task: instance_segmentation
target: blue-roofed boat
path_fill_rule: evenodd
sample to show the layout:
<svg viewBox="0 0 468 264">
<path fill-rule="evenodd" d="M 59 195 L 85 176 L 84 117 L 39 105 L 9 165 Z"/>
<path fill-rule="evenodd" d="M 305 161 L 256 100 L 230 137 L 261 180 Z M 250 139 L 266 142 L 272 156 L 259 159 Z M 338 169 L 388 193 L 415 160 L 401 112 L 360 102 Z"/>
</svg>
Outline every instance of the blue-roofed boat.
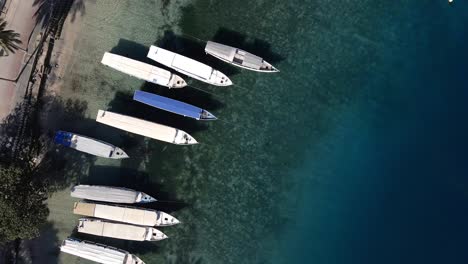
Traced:
<svg viewBox="0 0 468 264">
<path fill-rule="evenodd" d="M 101 157 L 113 159 L 121 159 L 129 157 L 123 150 L 108 143 L 98 140 L 84 136 L 69 132 L 63 131 L 57 131 L 54 138 L 54 142 L 57 144 L 90 154 Z"/>
<path fill-rule="evenodd" d="M 165 97 L 150 93 L 142 91 L 135 91 L 133 99 L 137 101 L 151 106 L 157 108 L 177 114 L 184 116 L 193 118 L 199 120 L 215 120 L 217 119 L 214 115 L 207 111 L 198 107 L 182 102 Z"/>
</svg>

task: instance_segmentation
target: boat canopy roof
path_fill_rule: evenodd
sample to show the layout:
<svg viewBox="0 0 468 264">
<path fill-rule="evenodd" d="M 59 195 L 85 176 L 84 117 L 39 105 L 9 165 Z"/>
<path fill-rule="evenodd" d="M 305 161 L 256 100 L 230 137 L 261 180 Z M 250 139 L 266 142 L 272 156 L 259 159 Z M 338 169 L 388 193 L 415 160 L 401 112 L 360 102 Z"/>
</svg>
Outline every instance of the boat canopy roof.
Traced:
<svg viewBox="0 0 468 264">
<path fill-rule="evenodd" d="M 54 138 L 54 142 L 61 145 L 68 147 L 70 147 L 72 143 L 72 138 L 74 134 L 69 132 L 61 131 L 57 131 Z"/>
<path fill-rule="evenodd" d="M 201 108 L 182 102 L 172 99 L 154 94 L 142 91 L 135 91 L 133 99 L 137 101 L 154 107 L 174 113 L 196 119 L 200 119 L 200 116 L 203 110 Z"/>
<path fill-rule="evenodd" d="M 107 186 L 78 185 L 72 188 L 71 192 L 71 196 L 77 198 L 99 201 L 119 203 L 127 203 L 129 204 L 136 203 L 138 196 L 140 192 L 133 190 L 124 188 Z"/>
<path fill-rule="evenodd" d="M 231 62 L 235 59 L 234 58 L 237 49 L 230 46 L 225 45 L 210 41 L 208 41 L 204 50 L 208 53 L 215 55 L 224 59 Z"/>
<path fill-rule="evenodd" d="M 147 56 L 149 58 L 155 60 L 155 61 L 164 65 L 175 69 L 189 75 L 194 75 L 205 80 L 209 80 L 213 72 L 213 68 L 207 65 L 197 61 L 170 51 L 161 48 L 156 46 L 151 46 Z"/>
<path fill-rule="evenodd" d="M 243 50 L 226 45 L 210 41 L 208 41 L 205 48 L 205 52 L 214 56 L 225 60 L 232 63 L 241 65 L 250 68 L 255 69 L 259 69 L 265 66 L 263 58 L 257 56 Z"/>
<path fill-rule="evenodd" d="M 138 225 L 149 226 L 155 226 L 157 223 L 159 215 L 159 211 L 135 207 L 124 207 L 112 205 L 98 204 L 82 202 L 75 202 L 73 213 L 76 214 L 89 216 L 99 218 L 121 222 L 134 224 Z"/>
<path fill-rule="evenodd" d="M 264 66 L 262 58 L 257 56 L 250 53 L 246 53 L 244 56 L 244 61 L 243 59 L 242 65 L 255 69 L 257 69 L 257 70 Z"/>
<path fill-rule="evenodd" d="M 81 241 L 74 239 L 69 238 L 69 239 L 64 240 L 62 246 L 60 247 L 61 251 L 70 254 L 84 258 L 90 260 L 101 263 L 108 264 L 115 264 L 119 263 L 126 264 L 134 264 L 143 263 L 143 262 L 126 251 L 111 247 L 90 242 L 85 241 Z"/>
</svg>

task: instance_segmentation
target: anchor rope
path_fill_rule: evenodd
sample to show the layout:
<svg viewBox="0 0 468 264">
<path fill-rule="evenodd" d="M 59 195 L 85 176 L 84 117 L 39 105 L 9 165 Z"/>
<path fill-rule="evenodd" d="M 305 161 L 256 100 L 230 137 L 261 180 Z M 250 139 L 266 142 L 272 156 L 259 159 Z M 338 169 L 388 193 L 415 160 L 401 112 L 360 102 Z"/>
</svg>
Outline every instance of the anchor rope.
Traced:
<svg viewBox="0 0 468 264">
<path fill-rule="evenodd" d="M 203 92 L 211 95 L 215 97 L 217 97 L 223 99 L 222 97 L 216 94 L 205 90 L 201 88 L 198 88 L 192 85 L 186 85 L 189 87 Z"/>
<path fill-rule="evenodd" d="M 207 41 L 193 36 L 185 33 L 181 33 L 181 34 L 193 39 L 203 42 L 207 42 Z"/>
</svg>

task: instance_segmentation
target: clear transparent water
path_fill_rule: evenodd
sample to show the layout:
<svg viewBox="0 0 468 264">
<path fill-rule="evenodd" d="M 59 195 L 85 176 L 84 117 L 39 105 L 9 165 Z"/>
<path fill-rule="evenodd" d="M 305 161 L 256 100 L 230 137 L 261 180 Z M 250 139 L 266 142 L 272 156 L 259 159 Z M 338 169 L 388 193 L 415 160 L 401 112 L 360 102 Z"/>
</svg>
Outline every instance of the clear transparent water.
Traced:
<svg viewBox="0 0 468 264">
<path fill-rule="evenodd" d="M 451 185 L 467 186 L 458 176 L 467 169 L 462 166 L 445 178 L 428 164 L 437 161 L 443 169 L 456 161 L 451 141 L 437 141 L 446 135 L 435 127 L 443 126 L 453 130 L 455 124 L 444 116 L 463 113 L 457 87 L 465 81 L 458 67 L 467 51 L 454 52 L 462 42 L 468 7 L 462 2 L 450 8 L 445 1 L 394 1 L 390 2 L 360 1 L 254 1 L 101 1 L 87 1 L 84 23 L 61 96 L 87 101 L 85 132 L 123 146 L 132 158 L 121 162 L 111 162 L 99 159 L 89 166 L 88 176 L 81 182 L 120 185 L 144 190 L 164 201 L 154 207 L 173 213 L 183 224 L 163 229 L 170 239 L 157 243 L 136 243 L 86 238 L 126 249 L 137 254 L 147 263 L 356 263 L 437 261 L 436 244 L 427 243 L 427 239 L 444 240 L 443 233 L 434 229 L 439 225 L 448 226 L 451 218 L 466 219 L 466 215 L 450 210 L 439 204 L 454 203 L 467 197 L 460 188 L 443 203 L 431 195 L 441 181 L 445 183 L 438 193 L 450 193 Z M 196 81 L 190 81 L 192 88 L 172 90 L 147 84 L 102 66 L 99 61 L 106 50 L 143 60 L 147 49 L 154 42 L 206 62 L 229 73 L 236 86 L 226 88 L 210 87 Z M 174 146 L 125 134 L 92 122 L 98 109 L 106 109 L 168 124 L 190 132 L 201 144 L 189 147 Z M 260 74 L 232 68 L 204 55 L 203 44 L 195 38 L 203 40 L 213 39 L 243 48 L 263 56 L 282 71 L 278 74 Z M 142 89 L 178 99 L 206 108 L 221 120 L 209 123 L 199 123 L 140 105 L 130 100 L 135 89 Z M 462 239 L 452 243 L 448 252 L 457 253 Z M 444 108 L 446 104 L 459 105 L 462 110 L 453 112 Z M 430 208 L 452 217 L 436 218 Z M 441 148 L 447 154 L 446 159 L 427 153 L 438 153 Z M 459 144 L 466 147 L 466 140 L 460 140 Z M 65 257 L 67 263 L 78 260 Z M 426 228 L 418 228 L 424 220 Z M 431 205 L 422 205 L 426 199 Z"/>
</svg>

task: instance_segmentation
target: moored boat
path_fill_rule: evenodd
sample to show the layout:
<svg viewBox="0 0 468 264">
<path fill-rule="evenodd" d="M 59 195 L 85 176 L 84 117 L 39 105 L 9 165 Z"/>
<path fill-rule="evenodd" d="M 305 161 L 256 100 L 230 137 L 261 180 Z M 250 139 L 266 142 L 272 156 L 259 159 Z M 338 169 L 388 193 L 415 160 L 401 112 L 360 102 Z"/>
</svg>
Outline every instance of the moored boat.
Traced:
<svg viewBox="0 0 468 264">
<path fill-rule="evenodd" d="M 62 242 L 62 244 L 60 247 L 60 251 L 66 253 L 99 263 L 106 264 L 145 264 L 141 259 L 134 255 L 126 251 L 108 246 L 100 244 L 96 244 L 88 241 L 83 241 L 76 239 L 72 238 L 68 238 Z"/>
<path fill-rule="evenodd" d="M 148 64 L 118 55 L 106 52 L 102 58 L 101 63 L 116 70 L 137 78 L 153 83 L 170 88 L 184 88 L 187 84 L 183 78 L 164 69 Z"/>
<path fill-rule="evenodd" d="M 224 74 L 219 71 L 214 69 L 207 65 L 197 61 L 173 52 L 156 46 L 151 46 L 149 51 L 147 57 L 167 67 L 169 67 L 181 73 L 193 78 L 213 85 L 220 86 L 227 86 L 232 85 L 231 80 Z"/>
<path fill-rule="evenodd" d="M 198 143 L 191 135 L 184 131 L 171 127 L 124 115 L 102 110 L 99 110 L 96 119 L 97 122 L 104 124 L 123 130 L 140 135 L 166 142 L 178 145 L 190 145 Z"/>
<path fill-rule="evenodd" d="M 100 204 L 80 201 L 81 202 L 75 202 L 73 212 L 75 214 L 98 218 L 114 221 L 143 226 L 168 226 L 180 223 L 176 218 L 164 212 L 155 210 L 135 207 L 127 207 L 115 205 Z"/>
<path fill-rule="evenodd" d="M 246 69 L 259 72 L 265 72 L 269 73 L 278 72 L 280 71 L 274 67 L 269 63 L 262 58 L 240 49 L 236 48 L 226 45 L 210 41 L 208 41 L 205 48 L 205 52 L 221 60 L 233 65 Z"/>
<path fill-rule="evenodd" d="M 79 232 L 98 236 L 109 237 L 118 239 L 138 241 L 159 241 L 168 238 L 164 233 L 155 228 L 151 227 L 143 226 L 139 226 L 114 222 L 98 219 L 81 218 L 78 223 L 77 230 Z"/>
<path fill-rule="evenodd" d="M 140 203 L 148 203 L 157 201 L 156 199 L 142 192 L 129 189 L 125 188 L 108 186 L 90 185 L 76 185 L 71 190 L 71 196 L 75 198 L 106 202 L 121 203 L 127 204 Z"/>
<path fill-rule="evenodd" d="M 170 112 L 199 120 L 216 120 L 217 118 L 209 112 L 205 110 L 195 106 L 182 102 L 172 99 L 154 94 L 142 91 L 135 91 L 133 99 L 137 101 L 151 106 L 157 108 Z"/>
<path fill-rule="evenodd" d="M 113 159 L 123 159 L 129 157 L 123 150 L 111 144 L 95 139 L 81 135 L 69 132 L 63 131 L 57 131 L 54 138 L 54 142 L 57 144 L 90 154 L 101 157 Z"/>
</svg>

